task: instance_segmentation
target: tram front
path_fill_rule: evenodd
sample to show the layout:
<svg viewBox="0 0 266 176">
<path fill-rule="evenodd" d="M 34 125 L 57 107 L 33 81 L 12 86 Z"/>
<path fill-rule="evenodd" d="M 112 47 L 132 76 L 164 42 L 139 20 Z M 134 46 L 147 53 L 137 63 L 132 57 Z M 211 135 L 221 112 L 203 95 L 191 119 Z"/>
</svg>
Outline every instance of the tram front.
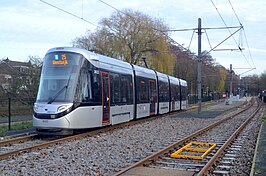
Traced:
<svg viewBox="0 0 266 176">
<path fill-rule="evenodd" d="M 69 128 L 70 122 L 65 116 L 72 111 L 74 103 L 74 99 L 78 81 L 78 78 L 80 71 L 85 59 L 82 55 L 74 52 L 64 51 L 59 51 L 55 50 L 49 50 L 44 59 L 41 75 L 38 93 L 36 101 L 34 105 L 33 126 L 39 132 L 46 132 L 50 131 L 55 132 L 59 131 L 61 132 L 65 129 Z"/>
</svg>

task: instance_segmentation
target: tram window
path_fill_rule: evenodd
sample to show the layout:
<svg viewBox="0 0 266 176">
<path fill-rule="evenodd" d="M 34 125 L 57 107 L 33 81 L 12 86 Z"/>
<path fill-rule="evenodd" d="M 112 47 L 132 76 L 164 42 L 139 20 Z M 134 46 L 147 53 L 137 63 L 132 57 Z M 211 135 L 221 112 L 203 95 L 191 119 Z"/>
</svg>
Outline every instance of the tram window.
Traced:
<svg viewBox="0 0 266 176">
<path fill-rule="evenodd" d="M 116 105 L 120 103 L 120 98 L 121 94 L 120 89 L 120 75 L 115 73 L 111 73 L 110 76 L 110 80 L 111 86 L 110 84 L 111 94 L 111 105 Z"/>
<path fill-rule="evenodd" d="M 137 87 L 138 99 L 138 103 L 147 103 L 149 102 L 149 98 L 147 97 L 149 97 L 148 93 L 149 95 L 148 84 L 148 79 L 142 78 L 137 78 L 137 85 L 138 83 Z"/>
<path fill-rule="evenodd" d="M 130 92 L 129 87 L 129 83 L 127 82 L 129 82 L 126 76 L 122 76 L 121 79 L 121 102 L 123 103 L 127 103 L 129 100 L 129 96 L 128 96 L 129 94 L 129 90 Z"/>
<path fill-rule="evenodd" d="M 98 74 L 93 74 L 92 79 L 93 77 L 92 82 L 92 93 L 93 97 L 92 95 L 93 102 L 97 104 L 101 104 L 102 103 L 101 100 L 101 82 L 100 75 Z"/>
<path fill-rule="evenodd" d="M 121 95 L 120 88 L 120 75 L 118 74 L 114 74 L 113 77 L 113 102 L 116 103 L 120 103 L 120 93 Z"/>
<path fill-rule="evenodd" d="M 128 104 L 132 104 L 133 100 L 133 96 L 132 77 L 129 75 L 122 75 L 114 73 L 112 73 L 110 74 L 111 90 L 111 105 Z"/>
<path fill-rule="evenodd" d="M 167 82 L 159 81 L 159 101 L 161 102 L 165 102 L 169 101 L 169 87 Z"/>
<path fill-rule="evenodd" d="M 177 99 L 176 94 L 176 85 L 172 84 L 170 85 L 171 87 L 171 101 L 176 101 L 177 100 L 176 97 Z"/>
<path fill-rule="evenodd" d="M 128 78 L 129 81 L 128 82 L 129 86 L 128 84 L 129 88 L 128 95 L 129 96 L 128 103 L 131 104 L 133 103 L 133 86 L 132 77 L 130 76 L 128 76 L 129 80 Z"/>
<path fill-rule="evenodd" d="M 163 102 L 163 85 L 161 81 L 159 81 L 159 101 L 162 102 Z"/>
<path fill-rule="evenodd" d="M 101 104 L 101 103 L 100 80 L 99 75 L 97 74 L 92 75 L 92 72 L 90 72 L 85 69 L 81 69 L 79 80 L 78 79 L 77 85 L 75 97 L 75 101 L 77 102 L 90 103 L 97 104 Z"/>
<path fill-rule="evenodd" d="M 113 73 L 110 73 L 110 101 L 111 105 L 114 105 L 114 77 Z"/>
<path fill-rule="evenodd" d="M 89 87 L 88 82 L 89 76 L 87 71 L 86 71 L 83 67 L 80 72 L 80 74 L 77 84 L 76 92 L 75 97 L 75 101 L 78 102 L 86 102 L 88 101 L 90 97 L 88 97 L 89 95 Z"/>
<path fill-rule="evenodd" d="M 92 99 L 92 85 L 91 87 L 92 83 L 91 78 L 92 76 L 90 72 L 88 75 L 88 85 L 87 83 L 88 89 L 88 99 Z"/>
<path fill-rule="evenodd" d="M 165 92 L 164 94 L 165 98 L 164 96 L 165 101 L 169 101 L 170 99 L 169 89 L 169 85 L 168 82 L 163 83 L 165 84 L 165 88 L 164 92 Z"/>
<path fill-rule="evenodd" d="M 122 103 L 131 104 L 133 103 L 133 89 L 132 76 L 128 75 L 123 75 L 121 78 L 121 99 L 122 97 L 121 101 Z"/>
<path fill-rule="evenodd" d="M 132 78 L 129 74 L 128 76 L 123 76 L 121 79 L 121 85 L 122 83 L 121 90 L 122 88 L 121 92 L 123 89 L 122 99 L 123 97 L 122 102 L 126 102 L 128 104 L 132 104 L 133 102 L 133 87 Z"/>
<path fill-rule="evenodd" d="M 181 99 L 180 94 L 180 86 L 177 86 L 176 89 L 177 96 L 177 100 L 180 101 L 180 97 Z"/>
<path fill-rule="evenodd" d="M 187 98 L 187 87 L 185 86 L 181 86 L 181 100 L 186 100 Z"/>
<path fill-rule="evenodd" d="M 80 91 L 81 98 L 83 103 L 85 101 L 86 102 L 92 97 L 89 97 L 89 93 L 87 92 L 89 92 L 88 79 L 89 79 L 88 77 L 89 75 L 85 73 L 81 74 L 80 81 L 81 79 L 81 93 Z"/>
</svg>

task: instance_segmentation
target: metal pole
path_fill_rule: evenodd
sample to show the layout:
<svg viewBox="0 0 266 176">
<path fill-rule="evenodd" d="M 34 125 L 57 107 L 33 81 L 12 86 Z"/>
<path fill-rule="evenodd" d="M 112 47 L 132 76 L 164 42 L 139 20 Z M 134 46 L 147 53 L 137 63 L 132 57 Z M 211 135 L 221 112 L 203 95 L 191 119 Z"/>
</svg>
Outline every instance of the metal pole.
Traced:
<svg viewBox="0 0 266 176">
<path fill-rule="evenodd" d="M 202 84 L 201 86 L 202 82 L 201 78 L 202 76 L 202 66 L 201 49 L 201 33 L 202 35 L 201 30 L 201 18 L 199 18 L 198 21 L 198 113 L 201 113 L 202 99 L 201 90 L 202 92 Z"/>
<path fill-rule="evenodd" d="M 230 90 L 229 97 L 231 98 L 233 96 L 232 89 L 233 86 L 232 85 L 233 76 L 232 75 L 232 64 L 230 64 Z"/>
<path fill-rule="evenodd" d="M 8 98 L 8 130 L 11 130 L 11 98 Z"/>
</svg>

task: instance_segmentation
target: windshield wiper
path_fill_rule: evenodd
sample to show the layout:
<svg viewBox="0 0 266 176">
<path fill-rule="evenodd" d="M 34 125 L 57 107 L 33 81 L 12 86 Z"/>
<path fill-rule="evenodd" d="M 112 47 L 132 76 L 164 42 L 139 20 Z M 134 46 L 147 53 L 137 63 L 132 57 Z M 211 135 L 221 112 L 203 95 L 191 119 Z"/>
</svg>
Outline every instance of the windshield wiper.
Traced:
<svg viewBox="0 0 266 176">
<path fill-rule="evenodd" d="M 67 89 L 70 81 L 71 75 L 70 76 L 66 85 L 55 94 L 51 100 L 49 100 L 47 104 L 50 104 L 55 101 L 56 98 L 62 93 L 64 89 Z"/>
</svg>

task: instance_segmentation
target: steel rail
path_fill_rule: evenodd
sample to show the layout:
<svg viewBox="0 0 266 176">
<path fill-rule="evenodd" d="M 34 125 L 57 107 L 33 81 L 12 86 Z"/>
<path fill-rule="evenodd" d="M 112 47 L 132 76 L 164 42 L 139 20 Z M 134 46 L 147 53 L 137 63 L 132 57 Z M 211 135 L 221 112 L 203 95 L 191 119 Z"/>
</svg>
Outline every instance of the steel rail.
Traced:
<svg viewBox="0 0 266 176">
<path fill-rule="evenodd" d="M 208 126 L 202 129 L 197 131 L 186 137 L 173 144 L 172 144 L 161 150 L 143 159 L 128 167 L 112 175 L 114 176 L 118 176 L 123 174 L 132 169 L 137 167 L 142 166 L 145 164 L 147 164 L 158 158 L 166 153 L 170 152 L 168 151 L 170 150 L 196 137 L 207 131 L 232 118 L 233 118 L 238 115 L 249 109 L 254 103 L 254 101 L 252 101 L 249 105 L 240 111 L 233 114 L 228 117 L 222 119 L 216 122 L 215 122 Z"/>
<path fill-rule="evenodd" d="M 115 126 L 111 126 L 107 128 L 96 129 L 96 130 L 91 131 L 79 134 L 74 135 L 61 138 L 46 142 L 32 146 L 24 148 L 19 149 L 5 153 L 0 154 L 0 159 L 4 159 L 9 157 L 10 156 L 17 155 L 22 153 L 34 151 L 38 149 L 45 148 L 52 145 L 65 142 L 74 140 L 79 139 L 90 136 L 105 132 L 113 130 L 117 128 L 121 128 L 121 125 L 125 125 L 123 126 L 129 125 L 133 125 L 129 123 L 131 122 L 126 122 L 128 123 L 120 124 Z"/>
<path fill-rule="evenodd" d="M 32 146 L 24 148 L 19 149 L 5 153 L 0 154 L 0 159 L 4 159 L 9 157 L 10 156 L 17 155 L 22 153 L 34 151 L 41 148 L 45 148 L 52 145 L 56 144 L 73 140 L 78 139 L 89 136 L 101 133 L 105 131 L 108 131 L 112 129 L 110 128 L 102 128 L 104 129 L 100 129 L 92 131 L 79 134 L 73 135 L 74 136 L 69 136 L 61 138 L 46 142 Z M 114 127 L 117 128 L 119 127 Z"/>
<path fill-rule="evenodd" d="M 159 115 L 155 117 L 151 117 L 138 119 L 135 121 L 131 121 L 120 124 L 119 124 L 105 128 L 96 129 L 96 130 L 83 133 L 58 139 L 47 142 L 24 148 L 19 149 L 12 151 L 0 154 L 0 159 L 4 159 L 10 157 L 8 156 L 18 155 L 22 153 L 34 151 L 41 148 L 45 148 L 52 145 L 59 143 L 65 142 L 82 138 L 104 132 L 110 131 L 115 129 L 133 125 L 147 121 L 153 120 L 166 116 L 178 113 L 182 113 L 184 111 L 176 111 L 165 114 Z M 35 134 L 34 134 L 29 136 L 12 139 L 0 142 L 0 147 L 3 146 L 16 143 L 28 141 L 39 135 Z M 186 110 L 189 111 L 193 109 L 189 108 Z"/>
<path fill-rule="evenodd" d="M 0 154 L 0 159 L 4 159 L 10 157 L 8 156 L 18 155 L 22 153 L 34 151 L 41 148 L 45 148 L 47 147 L 55 144 L 69 141 L 79 139 L 90 136 L 120 128 L 137 124 L 147 121 L 153 120 L 169 115 L 178 113 L 182 113 L 182 111 L 176 111 L 165 114 L 159 115 L 155 117 L 151 117 L 138 119 L 134 121 L 131 121 L 111 126 L 104 127 L 99 129 L 96 129 L 92 131 L 82 133 L 57 139 L 39 144 L 32 146 L 15 150 Z M 31 136 L 21 137 L 18 139 L 13 139 L 0 142 L 0 147 L 3 146 L 10 144 L 14 144 L 16 143 L 28 141 L 34 138 L 36 134 L 35 134 Z"/>
<path fill-rule="evenodd" d="M 13 144 L 27 141 L 32 140 L 35 136 L 36 138 L 37 134 L 31 134 L 33 135 L 22 136 L 24 137 L 19 137 L 12 139 L 11 139 L 0 141 L 0 147 L 1 147 Z"/>
<path fill-rule="evenodd" d="M 206 175 L 215 163 L 223 153 L 224 151 L 231 143 L 236 137 L 246 126 L 249 122 L 258 112 L 261 107 L 261 103 L 260 102 L 257 108 L 248 118 L 230 137 L 219 149 L 215 154 L 207 163 L 201 170 L 197 175 L 197 176 L 201 176 Z"/>
</svg>

